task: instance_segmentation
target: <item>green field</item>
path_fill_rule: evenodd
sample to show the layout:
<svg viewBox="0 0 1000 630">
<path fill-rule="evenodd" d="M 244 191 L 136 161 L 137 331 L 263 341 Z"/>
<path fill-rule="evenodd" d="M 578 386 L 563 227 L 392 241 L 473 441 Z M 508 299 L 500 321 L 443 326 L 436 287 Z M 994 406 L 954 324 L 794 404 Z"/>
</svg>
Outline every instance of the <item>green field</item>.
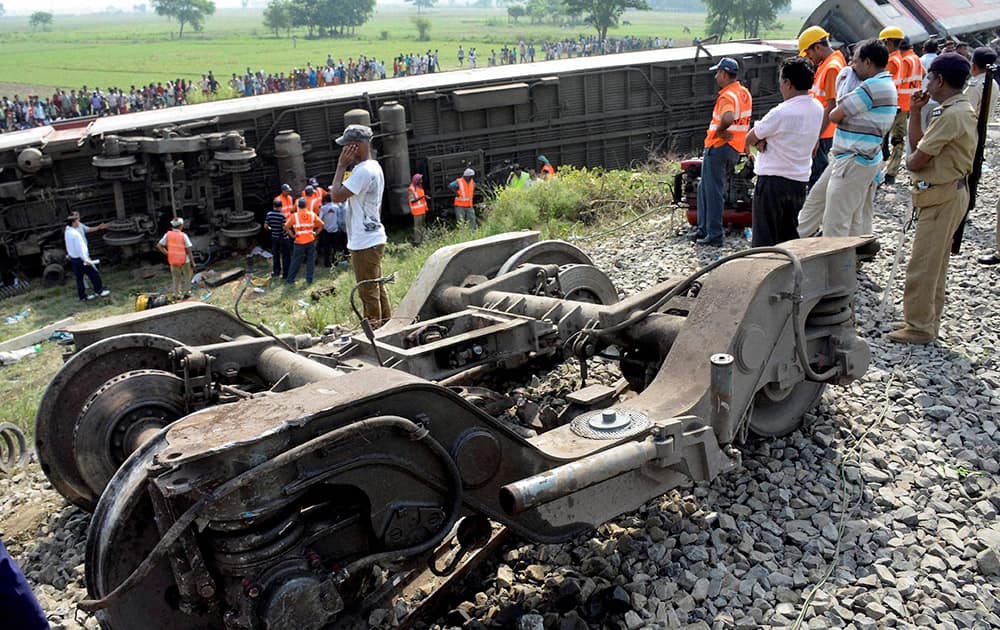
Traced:
<svg viewBox="0 0 1000 630">
<path fill-rule="evenodd" d="M 155 15 L 56 15 L 50 31 L 33 32 L 24 16 L 6 16 L 0 22 L 0 92 L 32 88 L 124 87 L 181 78 L 194 79 L 211 70 L 222 80 L 249 67 L 275 73 L 325 61 L 329 53 L 336 59 L 364 55 L 385 60 L 390 68 L 394 55 L 438 49 L 443 69 L 457 68 L 457 46 L 476 47 L 483 66 L 490 50 L 523 40 L 539 42 L 595 33 L 587 24 L 569 28 L 546 25 L 529 25 L 523 17 L 520 24 L 509 24 L 504 10 L 434 9 L 421 11 L 432 23 L 429 42 L 417 42 L 417 31 L 412 22 L 416 9 L 385 6 L 351 37 L 306 40 L 304 31 L 292 31 L 299 36 L 295 45 L 290 37 L 276 38 L 264 28 L 258 11 L 221 10 L 208 19 L 203 33 L 185 32 L 183 40 L 177 40 L 177 24 Z M 629 12 L 624 16 L 631 24 L 610 30 L 608 36 L 673 37 L 679 46 L 704 33 L 704 15 L 695 13 Z M 790 14 L 783 18 L 783 28 L 768 37 L 792 37 L 799 29 L 803 16 Z"/>
</svg>

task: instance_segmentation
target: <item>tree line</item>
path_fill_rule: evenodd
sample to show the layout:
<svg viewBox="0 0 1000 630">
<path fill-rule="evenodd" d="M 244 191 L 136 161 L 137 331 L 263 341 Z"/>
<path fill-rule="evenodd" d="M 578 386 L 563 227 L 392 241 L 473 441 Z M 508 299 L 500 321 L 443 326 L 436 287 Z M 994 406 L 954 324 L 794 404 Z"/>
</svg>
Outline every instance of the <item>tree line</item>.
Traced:
<svg viewBox="0 0 1000 630">
<path fill-rule="evenodd" d="M 364 24 L 374 14 L 375 0 L 271 0 L 265 9 L 263 15 L 265 26 L 277 36 L 283 29 L 287 34 L 293 27 L 306 27 L 308 37 L 342 35 Z"/>
</svg>

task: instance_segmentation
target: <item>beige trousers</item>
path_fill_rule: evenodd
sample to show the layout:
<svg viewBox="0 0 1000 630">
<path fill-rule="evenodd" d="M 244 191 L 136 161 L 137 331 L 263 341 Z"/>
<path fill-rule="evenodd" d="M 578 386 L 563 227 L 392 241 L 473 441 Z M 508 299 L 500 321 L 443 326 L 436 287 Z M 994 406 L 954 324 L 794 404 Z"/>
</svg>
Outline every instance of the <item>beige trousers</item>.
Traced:
<svg viewBox="0 0 1000 630">
<path fill-rule="evenodd" d="M 879 169 L 880 163 L 869 165 L 860 164 L 852 157 L 833 159 L 813 186 L 798 216 L 798 233 L 802 238 L 812 236 L 822 227 L 823 236 L 843 236 L 872 234 L 873 201 L 875 189 L 875 177 Z"/>
<path fill-rule="evenodd" d="M 908 112 L 898 111 L 895 117 L 889 134 L 890 142 L 890 154 L 885 174 L 888 176 L 896 176 L 906 150 L 906 142 L 908 118 Z"/>
<path fill-rule="evenodd" d="M 419 215 L 412 215 L 413 219 L 413 240 L 414 244 L 418 245 L 422 243 L 424 238 L 425 214 L 421 214 Z"/>
<path fill-rule="evenodd" d="M 915 192 L 913 196 L 914 205 L 919 208 L 919 216 L 910 258 L 906 272 L 904 296 L 904 321 L 908 328 L 938 336 L 945 299 L 946 278 L 953 236 L 966 211 L 969 199 L 969 192 L 962 180 L 960 188 L 956 183 L 934 187 L 926 191 Z"/>
<path fill-rule="evenodd" d="M 362 301 L 364 317 L 376 327 L 388 320 L 391 316 L 391 309 L 387 293 L 383 285 L 378 283 L 368 283 L 358 288 L 358 293 Z M 382 277 L 381 260 L 385 249 L 385 245 L 379 245 L 363 250 L 351 251 L 351 263 L 354 270 L 356 281 L 374 279 Z"/>
<path fill-rule="evenodd" d="M 175 266 L 170 264 L 173 292 L 174 296 L 178 298 L 191 292 L 192 268 L 190 261 L 184 264 Z"/>
</svg>

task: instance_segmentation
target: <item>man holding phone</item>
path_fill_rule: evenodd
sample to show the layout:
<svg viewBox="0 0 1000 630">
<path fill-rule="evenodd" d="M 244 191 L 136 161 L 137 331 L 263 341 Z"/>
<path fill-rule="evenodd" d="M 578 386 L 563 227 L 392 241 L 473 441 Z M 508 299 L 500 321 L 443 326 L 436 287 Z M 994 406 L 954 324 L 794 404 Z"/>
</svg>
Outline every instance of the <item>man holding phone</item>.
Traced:
<svg viewBox="0 0 1000 630">
<path fill-rule="evenodd" d="M 385 183 L 381 165 L 371 157 L 372 130 L 365 125 L 351 124 L 335 142 L 344 147 L 338 159 L 336 172 L 329 192 L 333 203 L 346 202 L 347 212 L 346 220 L 347 244 L 357 282 L 382 278 L 381 262 L 387 238 L 380 216 Z M 364 317 L 376 328 L 389 320 L 391 312 L 387 293 L 382 283 L 369 283 L 357 288 L 363 304 Z M 351 174 L 345 182 L 344 177 L 347 168 L 351 168 Z"/>
</svg>

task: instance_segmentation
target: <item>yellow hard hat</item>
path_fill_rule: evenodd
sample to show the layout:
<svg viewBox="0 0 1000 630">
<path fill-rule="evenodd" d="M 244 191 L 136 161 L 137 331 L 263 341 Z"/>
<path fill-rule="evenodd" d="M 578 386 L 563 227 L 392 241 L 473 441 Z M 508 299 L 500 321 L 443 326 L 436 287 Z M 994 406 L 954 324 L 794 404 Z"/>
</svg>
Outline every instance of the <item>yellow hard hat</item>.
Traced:
<svg viewBox="0 0 1000 630">
<path fill-rule="evenodd" d="M 799 36 L 798 41 L 800 56 L 806 56 L 806 50 L 814 44 L 822 40 L 830 37 L 830 34 L 820 26 L 811 26 L 803 31 Z"/>
<path fill-rule="evenodd" d="M 903 39 L 906 35 L 900 27 L 892 26 L 888 26 L 879 33 L 879 40 L 894 39 Z"/>
</svg>

